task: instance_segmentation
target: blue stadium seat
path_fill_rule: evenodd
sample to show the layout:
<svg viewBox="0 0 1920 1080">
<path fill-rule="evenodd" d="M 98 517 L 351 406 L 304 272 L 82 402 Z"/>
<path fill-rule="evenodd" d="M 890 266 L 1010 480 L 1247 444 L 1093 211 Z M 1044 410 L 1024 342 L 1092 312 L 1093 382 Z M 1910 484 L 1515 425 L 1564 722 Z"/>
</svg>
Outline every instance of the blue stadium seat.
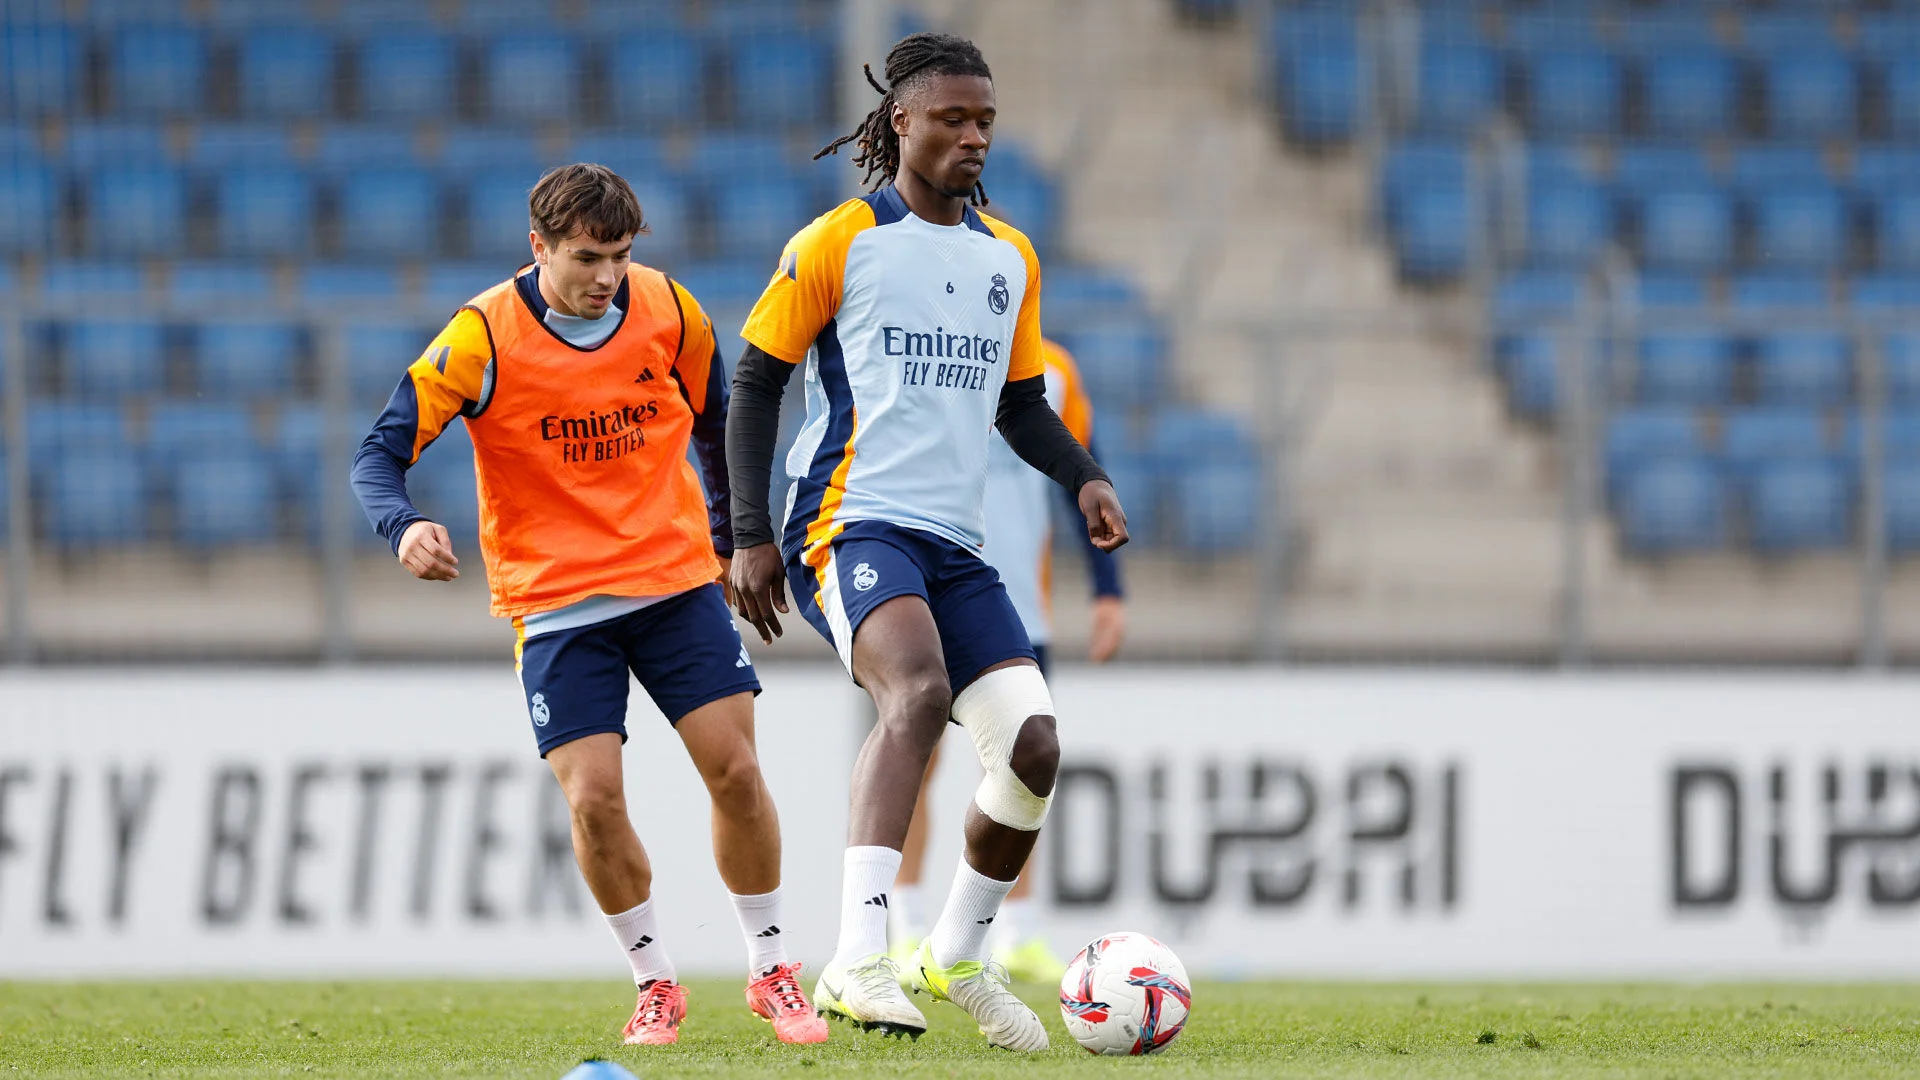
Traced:
<svg viewBox="0 0 1920 1080">
<path fill-rule="evenodd" d="M 98 304 L 125 300 L 140 301 L 148 296 L 145 277 L 140 267 L 122 260 L 50 261 L 41 270 L 41 292 L 44 299 L 69 304 Z"/>
<path fill-rule="evenodd" d="M 1757 143 L 1742 148 L 1733 155 L 1728 179 L 1733 186 L 1745 194 L 1763 193 L 1772 188 L 1800 186 L 1826 186 L 1832 179 L 1819 146 L 1794 143 Z"/>
<path fill-rule="evenodd" d="M 1712 165 L 1700 147 L 1692 145 L 1653 143 L 1627 143 L 1616 150 L 1613 180 L 1625 198 L 1636 198 L 1653 189 L 1672 186 L 1709 186 L 1718 182 Z"/>
<path fill-rule="evenodd" d="M 1167 344 L 1159 327 L 1148 317 L 1137 313 L 1132 318 L 1118 318 L 1068 334 L 1060 334 L 1061 344 L 1075 356 L 1097 411 L 1108 406 L 1125 409 L 1161 402 Z"/>
<path fill-rule="evenodd" d="M 441 197 L 433 178 L 425 170 L 396 168 L 354 173 L 343 180 L 339 197 L 339 248 L 346 255 L 394 255 L 418 251 L 425 237 L 437 234 L 441 216 Z"/>
<path fill-rule="evenodd" d="M 0 164 L 0 253 L 48 252 L 54 245 L 56 225 L 61 215 L 59 189 L 51 169 L 45 166 L 18 161 Z"/>
<path fill-rule="evenodd" d="M 1401 275 L 1413 281 L 1435 281 L 1455 278 L 1464 272 L 1472 255 L 1473 218 L 1465 152 L 1457 145 L 1426 143 L 1404 143 L 1392 150 L 1382 174 L 1384 212 Z"/>
<path fill-rule="evenodd" d="M 540 140 L 530 133 L 498 129 L 481 128 L 446 131 L 441 136 L 437 165 L 446 176 L 465 181 L 480 173 L 504 171 L 527 175 L 527 189 L 546 169 L 566 162 L 543 150 Z"/>
<path fill-rule="evenodd" d="M 1602 457 L 1609 500 L 1616 502 L 1623 493 L 1627 479 L 1649 462 L 1671 458 L 1694 459 L 1704 458 L 1706 448 L 1697 416 L 1691 409 L 1667 406 L 1624 408 L 1610 416 L 1606 422 Z"/>
<path fill-rule="evenodd" d="M 1636 300 L 1642 309 L 1698 308 L 1706 306 L 1710 300 L 1708 282 L 1703 278 L 1689 275 L 1668 273 L 1641 274 L 1635 281 Z"/>
<path fill-rule="evenodd" d="M 89 248 L 101 255 L 164 255 L 176 253 L 185 247 L 188 194 L 185 180 L 178 170 L 161 168 L 105 170 L 92 176 L 87 199 Z"/>
<path fill-rule="evenodd" d="M 1575 4 L 1547 4 L 1532 8 L 1510 9 L 1504 16 L 1504 42 L 1509 50 L 1520 57 L 1530 57 L 1550 50 L 1580 48 L 1593 49 L 1599 36 L 1595 24 L 1594 13 L 1585 3 Z"/>
<path fill-rule="evenodd" d="M 673 276 L 706 308 L 734 308 L 751 306 L 766 289 L 771 274 L 764 258 L 743 258 L 732 260 L 709 260 L 684 264 Z"/>
<path fill-rule="evenodd" d="M 180 263 L 172 266 L 169 273 L 167 298 L 170 308 L 190 310 L 230 310 L 234 305 L 265 306 L 271 303 L 275 295 L 275 285 L 271 275 L 262 273 L 259 266 L 252 262 L 230 263 Z"/>
<path fill-rule="evenodd" d="M 1890 136 L 1903 142 L 1911 142 L 1920 136 L 1920 55 L 1907 54 L 1889 62 L 1884 71 L 1884 107 Z"/>
<path fill-rule="evenodd" d="M 830 68 L 831 48 L 811 36 L 761 33 L 727 41 L 724 64 L 729 76 L 733 117 L 742 124 L 769 128 L 796 125 L 815 126 L 830 114 L 833 81 Z"/>
<path fill-rule="evenodd" d="M 683 0 L 585 0 L 582 25 L 593 27 L 596 32 L 625 33 L 635 31 L 646 31 L 650 33 L 665 33 L 676 29 L 679 22 L 688 16 L 688 7 Z"/>
<path fill-rule="evenodd" d="M 0 166 L 10 166 L 16 164 L 44 164 L 45 157 L 42 139 L 37 125 L 17 120 L 0 122 Z"/>
<path fill-rule="evenodd" d="M 1814 331 L 1788 331 L 1763 336 L 1755 342 L 1755 398 L 1762 404 L 1830 406 L 1842 404 L 1851 397 L 1853 386 L 1851 349 L 1846 338 L 1840 334 Z"/>
<path fill-rule="evenodd" d="M 1876 263 L 1882 269 L 1908 271 L 1920 270 L 1920 186 L 1910 190 L 1888 195 L 1873 206 L 1872 214 L 1875 227 L 1872 231 L 1876 246 Z"/>
<path fill-rule="evenodd" d="M 344 339 L 350 397 L 357 407 L 385 404 L 410 365 L 423 353 L 435 332 L 407 323 L 358 321 L 345 328 Z M 506 276 L 503 272 L 491 282 L 496 284 Z"/>
<path fill-rule="evenodd" d="M 1127 514 L 1130 544 L 1145 548 L 1157 546 L 1162 540 L 1165 494 L 1160 459 L 1150 454 L 1125 446 L 1114 448 L 1103 443 L 1100 464 L 1107 473 Z"/>
<path fill-rule="evenodd" d="M 1613 38 L 1621 49 L 1637 57 L 1675 49 L 1718 49 L 1718 41 L 1713 22 L 1713 13 L 1706 5 L 1679 3 L 1648 10 L 1636 10 L 1627 18 L 1620 19 Z"/>
<path fill-rule="evenodd" d="M 1370 104 L 1365 65 L 1352 13 L 1282 9 L 1273 21 L 1273 34 L 1269 43 L 1272 78 L 1280 99 L 1283 132 L 1290 141 L 1307 147 L 1330 146 L 1352 141 Z"/>
<path fill-rule="evenodd" d="M 65 328 L 65 386 L 70 395 L 95 400 L 126 400 L 160 393 L 165 381 L 165 340 L 160 324 L 142 320 L 91 319 Z"/>
<path fill-rule="evenodd" d="M 817 169 L 803 157 L 797 158 L 787 143 L 776 135 L 747 132 L 714 132 L 705 133 L 693 141 L 685 163 L 684 174 L 696 183 L 723 184 L 742 177 L 780 179 L 798 183 Z"/>
<path fill-rule="evenodd" d="M 1657 136 L 1682 138 L 1724 134 L 1731 129 L 1737 95 L 1737 74 L 1731 57 L 1711 46 L 1675 46 L 1652 53 L 1642 64 L 1648 130 Z"/>
<path fill-rule="evenodd" d="M 582 55 L 574 39 L 560 34 L 523 33 L 494 39 L 486 48 L 484 70 L 488 115 L 496 121 L 531 125 L 557 123 L 574 119 L 578 108 L 578 84 Z"/>
<path fill-rule="evenodd" d="M 145 478 L 134 454 L 122 448 L 105 446 L 83 449 L 48 464 L 44 516 L 48 539 L 63 547 L 76 550 L 118 546 L 144 541 L 149 532 L 149 510 Z"/>
<path fill-rule="evenodd" d="M 76 173 L 84 175 L 108 169 L 147 168 L 172 164 L 172 151 L 165 127 L 154 121 L 81 121 L 66 125 L 59 156 L 60 162 Z"/>
<path fill-rule="evenodd" d="M 1771 462 L 1795 460 L 1819 460 L 1831 457 L 1824 417 L 1816 409 L 1785 406 L 1759 406 L 1729 412 L 1722 419 L 1721 442 L 1722 463 L 1729 482 L 1744 491 L 1762 466 Z"/>
<path fill-rule="evenodd" d="M 1732 400 L 1734 361 L 1732 342 L 1723 334 L 1712 331 L 1669 331 L 1649 334 L 1642 340 L 1635 389 L 1635 400 L 1650 405 L 1717 406 Z"/>
<path fill-rule="evenodd" d="M 208 50 L 203 32 L 184 24 L 163 26 L 131 26 L 120 29 L 112 39 L 110 64 L 115 112 L 125 115 L 154 116 L 184 116 L 198 113 L 204 108 Z"/>
<path fill-rule="evenodd" d="M 747 257 L 777 253 L 791 236 L 807 223 L 815 210 L 810 204 L 805 191 L 789 182 L 771 179 L 744 179 L 720 185 L 714 191 L 715 250 L 721 257 Z"/>
<path fill-rule="evenodd" d="M 1920 463 L 1920 412 L 1909 404 L 1905 407 L 1897 407 L 1884 410 L 1881 415 L 1881 448 L 1884 461 L 1890 464 L 1907 462 Z M 1865 456 L 1865 426 L 1861 410 L 1854 410 L 1846 419 L 1842 440 L 1842 458 L 1851 474 L 1858 476 Z"/>
<path fill-rule="evenodd" d="M 1623 543 L 1632 553 L 1657 556 L 1720 548 L 1726 543 L 1726 508 L 1718 477 L 1704 458 L 1673 457 L 1648 461 L 1625 479 L 1620 490 L 1618 514 Z"/>
<path fill-rule="evenodd" d="M 1425 42 L 1420 51 L 1417 74 L 1418 90 L 1415 124 L 1426 132 L 1471 135 L 1500 110 L 1502 73 L 1497 54 L 1477 41 L 1456 36 Z"/>
<path fill-rule="evenodd" d="M 1882 382 L 1884 392 L 1889 401 L 1899 405 L 1920 405 L 1920 332 L 1902 331 L 1886 335 L 1881 344 Z"/>
<path fill-rule="evenodd" d="M 52 23 L 26 23 L 10 21 L 0 24 L 0 113 L 17 118 L 51 113 L 71 115 L 79 103 L 84 60 L 82 38 L 70 27 Z"/>
<path fill-rule="evenodd" d="M 1564 181 L 1556 184 L 1531 186 L 1527 199 L 1527 258 L 1536 265 L 1581 267 L 1587 265 L 1605 250 L 1614 233 L 1612 208 L 1602 189 L 1596 184 L 1574 181 Z"/>
<path fill-rule="evenodd" d="M 282 323 L 210 323 L 199 326 L 195 356 L 195 386 L 200 396 L 212 400 L 257 400 L 290 398 L 298 392 L 297 369 L 306 354 L 299 327 Z"/>
<path fill-rule="evenodd" d="M 347 483 L 343 471 L 326 451 L 325 411 L 318 403 L 298 402 L 282 406 L 275 417 L 268 445 L 284 515 L 291 522 L 293 533 L 316 547 L 321 541 L 324 509 L 322 501 L 328 494 L 329 480 L 337 486 Z M 364 539 L 369 533 L 356 514 L 353 534 Z"/>
<path fill-rule="evenodd" d="M 1865 56 L 1876 59 L 1904 55 L 1920 55 L 1920 16 L 1896 7 L 1893 11 L 1861 10 L 1851 14 L 1856 25 L 1855 46 Z"/>
<path fill-rule="evenodd" d="M 1882 507 L 1888 546 L 1894 552 L 1908 554 L 1920 549 L 1920 461 L 1904 461 L 1890 465 L 1885 475 Z"/>
<path fill-rule="evenodd" d="M 1764 65 L 1769 130 L 1774 138 L 1851 138 L 1856 132 L 1857 75 L 1852 64 L 1836 47 L 1802 43 L 1765 58 Z"/>
<path fill-rule="evenodd" d="M 487 289 L 507 279 L 515 268 L 498 260 L 488 259 L 469 262 L 436 262 L 427 266 L 423 300 L 430 309 L 450 313 Z M 414 335 L 413 350 L 417 354 L 429 339 L 409 330 Z M 391 379 L 387 379 L 381 394 L 391 389 Z M 396 365 L 404 362 L 388 357 Z M 398 368 L 394 367 L 390 371 L 397 375 Z"/>
<path fill-rule="evenodd" d="M 54 464 L 92 449 L 117 449 L 131 441 L 126 417 L 118 406 L 51 400 L 31 401 L 27 416 L 26 430 L 29 462 L 37 484 L 43 482 Z"/>
<path fill-rule="evenodd" d="M 413 132 L 404 129 L 381 127 L 337 126 L 322 129 L 319 135 L 314 167 L 329 176 L 344 177 L 363 171 L 418 167 L 422 162 Z"/>
<path fill-rule="evenodd" d="M 1046 172 L 1015 146 L 1004 145 L 990 153 L 983 177 L 990 201 L 984 210 L 987 215 L 1001 219 L 1025 233 L 1043 259 L 1052 253 L 1057 238 L 1060 200 L 1056 186 Z"/>
<path fill-rule="evenodd" d="M 426 448 L 407 476 L 409 492 L 420 511 L 447 528 L 457 543 L 471 544 L 478 534 L 478 501 L 471 439 L 463 420 L 450 423 L 435 442 Z"/>
<path fill-rule="evenodd" d="M 1581 274 L 1567 271 L 1529 269 L 1514 272 L 1501 280 L 1495 287 L 1491 308 L 1495 320 L 1501 324 L 1570 316 L 1593 299 Z"/>
<path fill-rule="evenodd" d="M 529 194 L 539 175 L 504 169 L 500 171 L 476 173 L 466 189 L 467 241 L 470 255 L 476 258 L 491 257 L 529 261 Z M 506 275 L 508 268 L 496 275 L 502 280 Z"/>
<path fill-rule="evenodd" d="M 1752 543 L 1761 552 L 1775 555 L 1846 547 L 1849 543 L 1854 517 L 1854 485 L 1838 463 L 1826 460 L 1795 460 L 1763 463 L 1754 475 L 1747 493 L 1746 503 Z"/>
<path fill-rule="evenodd" d="M 1832 298 L 1829 284 L 1824 277 L 1802 273 L 1786 272 L 1764 272 L 1740 276 L 1732 280 L 1729 290 L 1729 298 L 1734 308 L 1749 311 L 1780 309 L 1807 311 L 1829 307 Z"/>
<path fill-rule="evenodd" d="M 240 446 L 219 451 L 200 451 L 170 462 L 167 486 L 172 493 L 174 539 L 188 550 L 215 550 L 262 543 L 273 540 L 280 529 L 275 478 L 271 465 L 256 452 Z"/>
<path fill-rule="evenodd" d="M 455 104 L 457 53 L 453 42 L 446 36 L 416 27 L 395 31 L 384 25 L 358 47 L 357 107 L 361 115 L 384 122 L 445 117 Z"/>
<path fill-rule="evenodd" d="M 149 413 L 146 443 L 149 461 L 158 474 L 163 474 L 181 459 L 190 456 L 245 452 L 257 456 L 259 448 L 250 411 L 244 405 L 195 401 L 164 401 L 155 405 Z"/>
<path fill-rule="evenodd" d="M 202 125 L 198 127 L 188 159 L 191 166 L 201 172 L 216 173 L 227 170 L 267 167 L 272 168 L 282 167 L 295 157 L 293 133 L 286 125 L 256 124 L 236 125 Z"/>
<path fill-rule="evenodd" d="M 624 128 L 641 127 L 655 129 L 685 127 L 699 124 L 706 115 L 706 56 L 697 38 L 669 27 L 625 36 L 613 45 L 609 58 L 612 118 Z"/>
<path fill-rule="evenodd" d="M 1589 45 L 1584 46 L 1556 47 L 1529 55 L 1527 114 L 1529 126 L 1533 132 L 1561 137 L 1610 133 L 1618 129 L 1622 96 L 1622 76 L 1618 59 Z"/>
<path fill-rule="evenodd" d="M 1831 269 L 1838 266 L 1846 255 L 1847 225 L 1845 204 L 1837 191 L 1829 186 L 1801 186 L 1763 192 L 1752 197 L 1754 260 L 1758 265 L 1799 269 Z"/>
<path fill-rule="evenodd" d="M 1870 311 L 1882 311 L 1920 307 L 1920 276 L 1893 273 L 1863 275 L 1853 279 L 1850 284 L 1851 303 L 1857 308 Z"/>
<path fill-rule="evenodd" d="M 403 284 L 397 272 L 393 267 L 362 262 L 343 264 L 307 264 L 301 267 L 298 294 L 310 300 L 331 301 L 363 300 L 384 303 L 393 303 L 403 298 Z"/>
<path fill-rule="evenodd" d="M 672 171 L 663 140 L 650 136 L 626 134 L 598 134 L 575 139 L 567 149 L 565 157 L 573 161 L 583 161 L 604 165 L 632 181 L 633 176 L 661 175 Z"/>
<path fill-rule="evenodd" d="M 1856 192 L 1868 198 L 1880 197 L 1901 190 L 1920 189 L 1920 147 L 1865 144 L 1854 146 L 1851 184 Z"/>
<path fill-rule="evenodd" d="M 312 252 L 316 217 L 316 197 L 312 181 L 307 172 L 265 164 L 223 172 L 219 177 L 216 215 L 219 244 L 224 253 L 231 255 L 269 255 L 288 256 Z"/>
<path fill-rule="evenodd" d="M 388 33 L 396 31 L 408 34 L 420 33 L 433 27 L 436 12 L 432 6 L 419 4 L 416 0 L 334 0 L 328 5 L 336 20 L 343 26 L 366 32 Z"/>
<path fill-rule="evenodd" d="M 84 14 L 90 27 L 110 29 L 130 22 L 172 24 L 189 21 L 189 0 L 88 0 Z M 19 0 L 15 1 L 10 7 L 18 6 Z"/>
<path fill-rule="evenodd" d="M 326 115 L 334 111 L 336 47 L 334 40 L 317 27 L 306 27 L 257 30 L 242 37 L 238 50 L 238 99 L 242 112 L 251 116 L 282 118 L 308 118 Z"/>
<path fill-rule="evenodd" d="M 1494 366 L 1503 378 L 1508 408 L 1517 416 L 1537 420 L 1552 416 L 1559 407 L 1560 358 L 1559 351 L 1562 338 L 1545 332 L 1521 331 L 1500 335 L 1495 342 Z"/>
<path fill-rule="evenodd" d="M 1706 272 L 1724 267 L 1732 261 L 1734 232 L 1733 205 L 1725 193 L 1715 187 L 1684 184 L 1647 191 L 1640 209 L 1641 256 L 1649 268 Z"/>
<path fill-rule="evenodd" d="M 1257 460 L 1248 456 L 1240 459 L 1179 464 L 1165 493 L 1168 503 L 1173 543 L 1185 551 L 1206 555 L 1248 550 L 1257 542 L 1263 509 L 1269 504 L 1264 476 Z"/>
</svg>

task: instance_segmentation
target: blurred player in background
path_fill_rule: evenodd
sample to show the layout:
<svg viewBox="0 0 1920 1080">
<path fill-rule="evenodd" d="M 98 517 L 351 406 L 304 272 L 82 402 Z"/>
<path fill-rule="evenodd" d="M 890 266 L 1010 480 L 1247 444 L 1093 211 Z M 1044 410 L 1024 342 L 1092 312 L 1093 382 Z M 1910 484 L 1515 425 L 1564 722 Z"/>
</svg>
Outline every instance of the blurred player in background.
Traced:
<svg viewBox="0 0 1920 1080">
<path fill-rule="evenodd" d="M 974 44 L 950 35 L 914 34 L 888 52 L 883 100 L 856 131 L 821 153 L 855 140 L 873 192 L 824 214 L 792 239 L 746 325 L 727 437 L 736 511 L 733 580 L 739 610 L 769 642 L 778 633 L 786 586 L 876 705 L 878 719 L 854 766 L 839 945 L 815 987 L 819 1009 L 881 1032 L 920 1034 L 926 1019 L 904 995 L 887 952 L 886 918 L 907 831 L 931 753 L 951 716 L 972 736 L 987 773 L 966 816 L 966 850 L 943 913 L 911 964 L 913 987 L 969 1012 L 992 1045 L 1032 1052 L 1048 1045 L 1039 1017 L 1007 989 L 1005 970 L 986 962 L 985 934 L 1028 857 L 1046 815 L 1059 760 L 1053 708 L 1024 629 L 996 573 L 980 558 L 989 433 L 996 426 L 1017 455 L 1071 491 L 1095 541 L 1108 551 L 1126 542 L 1124 513 L 1107 477 L 1047 404 L 1040 330 L 1039 263 L 1025 235 L 974 210 L 996 111 L 991 72 Z M 778 548 L 767 506 L 780 399 L 795 367 L 806 365 L 807 422 L 788 462 L 794 484 L 786 530 Z"/>
<path fill-rule="evenodd" d="M 1065 492 L 1020 459 L 997 433 L 991 438 L 985 504 L 985 560 L 996 569 L 1030 639 L 1041 673 L 1050 675 L 1051 611 L 1050 597 L 1052 528 L 1049 506 L 1053 491 Z M 1031 859 L 990 928 L 990 954 L 1017 982 L 1058 983 L 1066 966 L 1053 948 L 1031 903 L 1035 868 Z M 930 828 L 929 789 L 941 756 L 937 743 L 902 851 L 902 862 L 888 917 L 890 954 L 898 964 L 907 965 L 927 930 L 922 875 Z M 1094 594 L 1089 660 L 1098 665 L 1115 657 L 1125 637 L 1126 614 L 1116 559 L 1081 534 Z M 1071 355 L 1056 343 L 1043 339 L 1047 399 L 1071 433 L 1098 458 L 1092 439 L 1092 408 Z"/>
<path fill-rule="evenodd" d="M 353 486 L 370 520 L 408 570 L 424 580 L 452 580 L 460 573 L 447 531 L 412 506 L 404 473 L 455 417 L 465 417 L 472 438 L 480 504 L 480 540 L 496 615 L 514 620 L 516 664 L 535 738 L 569 802 L 576 861 L 631 966 L 639 1000 L 622 1036 L 629 1045 L 676 1042 L 686 1004 L 651 904 L 651 868 L 626 807 L 622 760 L 630 670 L 676 729 L 711 795 L 714 850 L 748 946 L 750 1006 L 787 1042 L 822 1042 L 827 1025 L 806 1002 L 784 945 L 778 820 L 754 751 L 753 698 L 760 686 L 720 583 L 732 545 L 724 440 L 727 399 L 723 364 L 707 316 L 683 286 L 630 259 L 635 238 L 648 230 L 628 182 L 604 167 L 577 163 L 547 173 L 530 193 L 532 264 L 464 305 L 409 369 L 354 458 Z M 645 815 L 656 827 L 683 828 L 680 808 L 652 805 Z M 685 455 L 690 437 L 705 472 L 706 498 Z"/>
</svg>

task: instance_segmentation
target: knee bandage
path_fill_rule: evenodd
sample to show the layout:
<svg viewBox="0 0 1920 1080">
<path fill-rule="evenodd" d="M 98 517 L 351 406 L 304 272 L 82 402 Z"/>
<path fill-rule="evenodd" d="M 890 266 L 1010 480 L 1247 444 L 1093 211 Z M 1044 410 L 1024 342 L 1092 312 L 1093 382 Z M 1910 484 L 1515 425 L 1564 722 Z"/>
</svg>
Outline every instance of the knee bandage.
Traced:
<svg viewBox="0 0 1920 1080">
<path fill-rule="evenodd" d="M 1010 762 L 1016 740 L 1026 720 L 1034 716 L 1054 716 L 1054 707 L 1044 678 L 1035 667 L 1023 665 L 996 670 L 978 678 L 953 700 L 952 717 L 969 733 L 986 773 L 974 799 L 987 818 L 1018 831 L 1038 831 L 1046 818 L 1051 796 L 1036 796 L 1011 768 Z"/>
</svg>

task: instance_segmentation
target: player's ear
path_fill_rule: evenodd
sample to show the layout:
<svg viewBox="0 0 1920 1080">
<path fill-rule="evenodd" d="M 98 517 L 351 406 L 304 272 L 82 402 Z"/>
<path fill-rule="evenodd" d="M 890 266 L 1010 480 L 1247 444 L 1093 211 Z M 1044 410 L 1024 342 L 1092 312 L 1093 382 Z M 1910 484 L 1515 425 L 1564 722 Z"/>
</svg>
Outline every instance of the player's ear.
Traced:
<svg viewBox="0 0 1920 1080">
<path fill-rule="evenodd" d="M 896 101 L 892 106 L 890 117 L 891 126 L 896 136 L 903 137 L 907 136 L 908 130 L 909 113 L 905 105 Z"/>
</svg>

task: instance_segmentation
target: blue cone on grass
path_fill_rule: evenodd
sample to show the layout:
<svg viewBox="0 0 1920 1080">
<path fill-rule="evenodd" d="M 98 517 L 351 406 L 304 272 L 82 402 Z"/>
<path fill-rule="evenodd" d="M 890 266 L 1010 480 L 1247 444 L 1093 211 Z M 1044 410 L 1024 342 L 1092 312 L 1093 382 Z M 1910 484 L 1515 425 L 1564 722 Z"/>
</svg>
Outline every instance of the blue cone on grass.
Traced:
<svg viewBox="0 0 1920 1080">
<path fill-rule="evenodd" d="M 590 1059 L 584 1061 L 564 1075 L 563 1080 L 637 1080 L 636 1076 L 618 1063 L 596 1059 Z"/>
</svg>

